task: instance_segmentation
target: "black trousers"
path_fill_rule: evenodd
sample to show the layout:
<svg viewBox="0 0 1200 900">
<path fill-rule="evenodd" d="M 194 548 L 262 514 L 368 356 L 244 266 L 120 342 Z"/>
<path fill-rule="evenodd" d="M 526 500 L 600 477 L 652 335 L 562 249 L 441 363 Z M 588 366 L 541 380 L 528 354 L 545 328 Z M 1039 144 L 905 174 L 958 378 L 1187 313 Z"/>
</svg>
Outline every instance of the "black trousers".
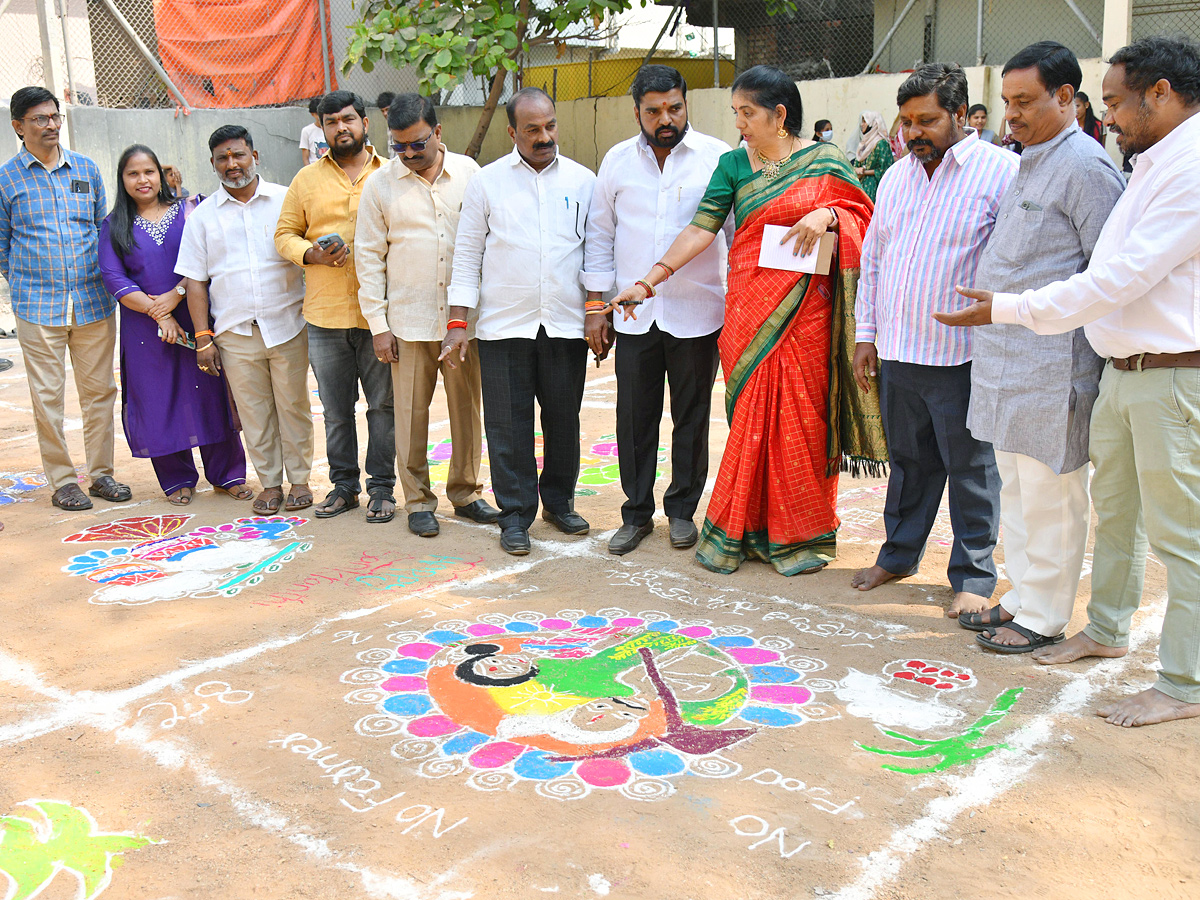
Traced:
<svg viewBox="0 0 1200 900">
<path fill-rule="evenodd" d="M 498 523 L 502 528 L 518 526 L 528 529 L 536 518 L 540 500 L 547 510 L 561 515 L 572 510 L 580 462 L 580 411 L 586 373 L 587 343 L 582 339 L 550 338 L 542 327 L 534 339 L 478 340 L 484 417 L 493 492 L 501 511 Z M 534 422 L 534 400 L 540 405 L 543 442 L 543 466 L 540 478 L 536 468 Z"/>
<path fill-rule="evenodd" d="M 930 366 L 880 360 L 880 395 L 883 424 L 888 444 L 890 471 L 884 514 L 887 537 L 876 563 L 888 572 L 903 576 L 917 571 L 948 481 L 950 518 L 954 537 L 947 576 L 953 589 L 990 597 L 998 580 L 993 555 L 998 536 L 1000 480 L 991 443 L 975 440 L 965 426 L 971 390 L 970 363 L 957 366 Z"/>
<path fill-rule="evenodd" d="M 660 427 L 663 413 L 664 378 L 669 386 L 672 427 L 671 482 L 663 497 L 663 510 L 669 518 L 693 518 L 707 479 L 709 456 L 709 425 L 712 391 L 719 363 L 717 343 L 721 330 L 696 338 L 676 338 L 652 324 L 647 334 L 617 334 L 615 366 L 618 387 L 617 406 L 617 435 L 621 483 L 627 499 L 622 508 L 623 524 L 641 526 L 650 521 L 655 511 L 654 488 L 656 477 Z"/>
</svg>

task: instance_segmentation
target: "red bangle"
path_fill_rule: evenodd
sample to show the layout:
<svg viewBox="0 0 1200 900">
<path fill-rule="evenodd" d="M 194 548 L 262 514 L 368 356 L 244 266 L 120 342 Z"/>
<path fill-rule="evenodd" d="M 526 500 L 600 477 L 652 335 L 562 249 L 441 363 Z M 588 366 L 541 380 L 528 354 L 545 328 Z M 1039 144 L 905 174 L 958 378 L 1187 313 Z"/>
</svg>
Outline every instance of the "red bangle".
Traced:
<svg viewBox="0 0 1200 900">
<path fill-rule="evenodd" d="M 676 270 L 671 267 L 662 261 L 658 261 L 653 265 L 660 267 L 668 273 L 668 278 L 674 275 Z"/>
<path fill-rule="evenodd" d="M 653 286 L 648 281 L 643 279 L 635 282 L 635 284 L 643 286 L 646 291 L 648 299 L 654 297 L 656 293 Z"/>
<path fill-rule="evenodd" d="M 447 324 L 447 331 L 457 328 L 466 329 L 468 325 L 467 321 L 460 319 L 450 319 Z"/>
</svg>

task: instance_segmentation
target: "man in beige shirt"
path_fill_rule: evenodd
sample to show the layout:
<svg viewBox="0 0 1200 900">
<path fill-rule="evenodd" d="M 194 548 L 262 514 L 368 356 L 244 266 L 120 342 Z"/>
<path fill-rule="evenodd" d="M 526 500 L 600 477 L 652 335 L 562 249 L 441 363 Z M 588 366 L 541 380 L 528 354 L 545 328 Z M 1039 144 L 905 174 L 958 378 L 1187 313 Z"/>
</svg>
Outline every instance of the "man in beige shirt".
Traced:
<svg viewBox="0 0 1200 900">
<path fill-rule="evenodd" d="M 356 411 L 360 382 L 367 405 L 366 487 L 369 498 L 367 523 L 381 524 L 394 517 L 395 443 L 392 388 L 388 370 L 374 348 L 357 300 L 358 283 L 353 254 L 357 210 L 367 178 L 384 164 L 366 140 L 367 121 L 363 101 L 353 92 L 335 91 L 325 95 L 317 111 L 331 152 L 313 164 L 302 168 L 289 187 L 275 232 L 275 242 L 280 255 L 305 269 L 304 317 L 308 324 L 310 364 L 315 375 L 325 420 L 326 452 L 333 489 L 313 511 L 318 518 L 334 517 L 359 506 L 360 470 Z"/>
<path fill-rule="evenodd" d="M 355 257 L 359 280 L 359 304 L 373 337 L 375 355 L 391 365 L 395 402 L 395 427 L 399 474 L 410 531 L 425 538 L 438 535 L 437 500 L 431 489 L 427 453 L 429 410 L 440 369 L 448 402 L 452 447 L 446 490 L 456 515 L 487 524 L 494 523 L 500 513 L 482 499 L 479 475 L 481 460 L 481 383 L 472 310 L 466 355 L 456 367 L 439 362 L 440 345 L 448 324 L 447 291 L 463 194 L 479 166 L 471 158 L 450 152 L 440 143 L 441 131 L 431 99 L 415 94 L 395 96 L 389 107 L 388 124 L 395 154 L 365 185 L 358 211 Z"/>
</svg>

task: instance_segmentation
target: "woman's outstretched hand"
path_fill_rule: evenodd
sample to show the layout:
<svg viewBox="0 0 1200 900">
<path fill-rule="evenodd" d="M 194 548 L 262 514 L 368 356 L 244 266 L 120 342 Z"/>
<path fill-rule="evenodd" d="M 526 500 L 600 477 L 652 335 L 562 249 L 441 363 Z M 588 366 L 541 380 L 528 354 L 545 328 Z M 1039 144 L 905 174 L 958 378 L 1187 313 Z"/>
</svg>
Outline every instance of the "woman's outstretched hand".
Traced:
<svg viewBox="0 0 1200 900">
<path fill-rule="evenodd" d="M 624 315 L 625 320 L 636 319 L 636 307 L 642 303 L 647 297 L 647 291 L 639 284 L 634 284 L 617 295 L 611 302 L 611 309 L 615 311 L 620 308 Z"/>
</svg>

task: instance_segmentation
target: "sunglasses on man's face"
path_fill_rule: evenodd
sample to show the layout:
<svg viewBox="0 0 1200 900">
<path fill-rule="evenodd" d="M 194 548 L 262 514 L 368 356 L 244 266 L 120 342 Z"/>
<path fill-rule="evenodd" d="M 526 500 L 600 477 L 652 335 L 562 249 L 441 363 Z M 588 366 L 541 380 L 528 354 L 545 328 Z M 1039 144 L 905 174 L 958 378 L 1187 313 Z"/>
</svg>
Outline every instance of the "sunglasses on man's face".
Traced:
<svg viewBox="0 0 1200 900">
<path fill-rule="evenodd" d="M 423 139 L 410 142 L 402 142 L 396 141 L 392 143 L 392 147 L 397 154 L 402 154 L 410 149 L 415 152 L 423 152 L 429 142 L 433 137 L 433 130 Z"/>
</svg>

